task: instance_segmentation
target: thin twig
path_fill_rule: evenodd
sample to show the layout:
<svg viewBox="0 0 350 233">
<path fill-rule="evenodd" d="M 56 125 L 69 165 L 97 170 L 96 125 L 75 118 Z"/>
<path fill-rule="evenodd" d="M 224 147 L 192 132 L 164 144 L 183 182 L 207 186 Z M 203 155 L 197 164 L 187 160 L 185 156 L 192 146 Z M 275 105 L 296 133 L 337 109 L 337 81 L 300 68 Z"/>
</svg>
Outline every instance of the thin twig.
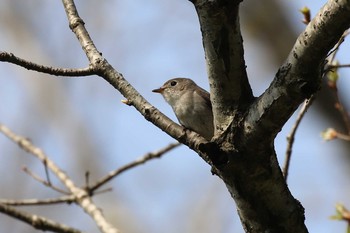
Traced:
<svg viewBox="0 0 350 233">
<path fill-rule="evenodd" d="M 164 154 L 171 150 L 180 145 L 180 143 L 172 143 L 160 150 L 155 152 L 149 153 L 138 159 L 115 170 L 110 172 L 109 174 L 102 178 L 93 185 L 91 187 L 87 187 L 88 191 L 92 193 L 97 189 L 118 175 L 132 168 L 141 164 L 143 164 L 148 161 L 155 158 L 159 158 Z"/>
<path fill-rule="evenodd" d="M 69 195 L 67 196 L 63 196 L 58 198 L 38 199 L 30 199 L 18 200 L 14 200 L 0 199 L 0 204 L 4 204 L 14 206 L 21 206 L 40 205 L 47 205 L 65 203 L 69 203 L 69 204 L 75 201 L 75 197 L 73 195 Z"/>
<path fill-rule="evenodd" d="M 329 69 L 340 68 L 349 68 L 350 66 L 350 64 L 344 64 L 334 65 L 330 64 L 326 67 Z"/>
<path fill-rule="evenodd" d="M 335 57 L 338 51 L 340 46 L 344 41 L 346 36 L 349 35 L 350 31 L 348 30 L 346 30 L 342 35 L 335 46 L 333 50 L 328 53 L 327 57 L 330 56 L 330 57 L 329 61 L 330 60 L 329 64 L 331 64 Z"/>
<path fill-rule="evenodd" d="M 337 132 L 336 135 L 337 138 L 347 141 L 350 141 L 350 135 L 339 133 L 341 132 Z"/>
<path fill-rule="evenodd" d="M 343 119 L 343 121 L 346 127 L 347 133 L 349 136 L 350 134 L 350 117 L 345 107 L 341 101 L 340 98 L 338 88 L 330 88 L 333 90 L 335 97 L 335 107 L 339 112 Z"/>
<path fill-rule="evenodd" d="M 77 69 L 61 68 L 59 68 L 37 64 L 18 57 L 11 53 L 0 51 L 0 61 L 8 62 L 20 66 L 29 70 L 31 70 L 39 72 L 53 75 L 58 76 L 73 77 L 77 77 L 94 75 L 95 74 L 94 70 L 90 67 Z"/>
<path fill-rule="evenodd" d="M 291 131 L 287 137 L 287 143 L 288 141 L 285 159 L 285 163 L 283 169 L 283 174 L 286 181 L 287 181 L 288 172 L 291 158 L 293 144 L 295 139 L 295 135 L 298 128 L 303 117 L 312 103 L 315 98 L 313 94 L 310 98 L 311 99 L 305 100 L 305 101 L 301 109 L 293 126 Z"/>
<path fill-rule="evenodd" d="M 43 162 L 46 176 L 48 184 L 52 186 L 51 179 L 50 180 L 49 170 L 47 165 L 46 160 Z"/>
<path fill-rule="evenodd" d="M 28 213 L 28 212 L 17 210 L 17 209 L 4 204 L 0 204 L 0 212 L 13 217 L 22 221 L 32 226 L 36 229 L 47 231 L 66 233 L 80 233 L 82 232 L 78 230 L 68 226 L 61 224 L 49 219 L 33 214 Z"/>
<path fill-rule="evenodd" d="M 331 88 L 334 92 L 336 100 L 334 101 L 336 102 L 335 105 L 336 109 L 338 110 L 342 117 L 347 130 L 347 134 L 350 135 L 350 117 L 345 107 L 341 102 L 337 86 L 336 87 L 337 82 L 335 82 L 335 86 L 332 88 Z M 346 67 L 350 67 L 350 65 L 333 65 L 333 62 L 335 58 L 335 56 L 338 51 L 340 46 L 344 41 L 346 36 L 350 34 L 350 31 L 348 30 L 346 31 L 345 31 L 339 40 L 335 48 L 330 54 L 330 59 L 328 63 L 329 64 L 327 68 L 330 71 L 333 66 L 333 68 Z"/>
<path fill-rule="evenodd" d="M 47 187 L 49 187 L 58 192 L 64 194 L 68 195 L 69 193 L 66 191 L 54 186 L 51 182 L 45 180 L 40 177 L 33 172 L 28 169 L 27 167 L 23 167 L 22 170 L 30 176 L 37 181 L 41 183 Z"/>
<path fill-rule="evenodd" d="M 87 171 L 85 173 L 85 184 L 87 188 L 89 185 L 90 177 L 90 173 L 91 172 Z"/>
</svg>

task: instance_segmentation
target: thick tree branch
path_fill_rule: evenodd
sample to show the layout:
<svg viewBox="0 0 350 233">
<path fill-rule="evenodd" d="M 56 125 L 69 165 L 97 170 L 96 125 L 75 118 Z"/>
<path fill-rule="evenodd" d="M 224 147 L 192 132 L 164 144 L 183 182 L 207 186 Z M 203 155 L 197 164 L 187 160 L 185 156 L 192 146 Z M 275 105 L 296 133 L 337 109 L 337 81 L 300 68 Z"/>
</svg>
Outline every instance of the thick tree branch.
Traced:
<svg viewBox="0 0 350 233">
<path fill-rule="evenodd" d="M 232 121 L 235 115 L 253 101 L 253 94 L 247 78 L 242 37 L 240 32 L 239 15 L 239 1 L 231 1 L 217 0 L 213 1 L 205 0 L 193 1 L 198 14 L 203 38 L 203 42 L 206 58 L 208 75 L 210 86 L 211 101 L 213 106 L 214 122 L 216 133 L 220 134 L 220 132 L 224 131 Z"/>
<path fill-rule="evenodd" d="M 350 24 L 350 0 L 338 0 L 340 1 L 329 0 L 325 6 L 321 9 L 317 15 L 308 25 L 305 30 L 298 38 L 285 63 L 279 70 L 274 80 L 270 86 L 258 99 L 250 108 L 244 123 L 245 128 L 244 137 L 247 144 L 251 143 L 262 137 L 262 135 L 271 135 L 268 138 L 265 136 L 264 141 L 268 143 L 272 141 L 288 119 L 302 102 L 309 97 L 319 89 L 324 65 L 327 54 L 337 42 L 340 38 L 345 30 L 349 28 Z"/>
</svg>

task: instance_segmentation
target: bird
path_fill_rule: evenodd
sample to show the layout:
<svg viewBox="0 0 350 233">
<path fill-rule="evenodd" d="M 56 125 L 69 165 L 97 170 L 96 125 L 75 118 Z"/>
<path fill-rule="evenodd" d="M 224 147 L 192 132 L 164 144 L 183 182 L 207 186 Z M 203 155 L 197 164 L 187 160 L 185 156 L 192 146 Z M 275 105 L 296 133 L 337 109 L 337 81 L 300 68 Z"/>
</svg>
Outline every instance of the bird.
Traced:
<svg viewBox="0 0 350 233">
<path fill-rule="evenodd" d="M 174 78 L 165 82 L 160 88 L 152 90 L 151 92 L 160 93 L 166 101 L 172 108 L 180 124 L 186 128 L 196 132 L 208 140 L 212 138 L 214 134 L 214 128 L 212 107 L 210 99 L 210 94 L 205 90 L 197 85 L 193 80 L 186 78 Z"/>
</svg>

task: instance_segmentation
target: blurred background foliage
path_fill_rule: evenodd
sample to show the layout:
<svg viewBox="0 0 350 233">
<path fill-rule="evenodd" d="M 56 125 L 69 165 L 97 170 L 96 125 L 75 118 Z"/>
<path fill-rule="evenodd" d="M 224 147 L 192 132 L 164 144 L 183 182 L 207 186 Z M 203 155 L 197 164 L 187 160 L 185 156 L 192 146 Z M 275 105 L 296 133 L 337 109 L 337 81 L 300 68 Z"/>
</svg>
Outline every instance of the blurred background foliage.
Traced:
<svg viewBox="0 0 350 233">
<path fill-rule="evenodd" d="M 108 172 L 145 154 L 163 147 L 174 140 L 145 120 L 134 108 L 124 105 L 119 101 L 124 98 L 105 81 L 96 76 L 80 78 L 67 78 L 55 77 L 26 70 L 8 63 L 0 63 L 0 121 L 18 133 L 29 138 L 46 152 L 79 185 L 85 185 L 85 172 L 89 170 L 91 183 L 95 181 Z M 172 119 L 176 119 L 170 108 L 161 97 L 151 92 L 169 78 L 179 76 L 192 78 L 201 86 L 208 90 L 205 61 L 198 21 L 194 7 L 189 1 L 161 0 L 109 0 L 103 1 L 85 0 L 76 2 L 79 12 L 97 47 L 114 67 L 148 100 Z M 200 232 L 204 233 L 221 232 L 243 232 L 233 201 L 222 182 L 210 173 L 210 167 L 188 148 L 181 146 L 161 158 L 131 170 L 110 182 L 105 188 L 113 187 L 113 191 L 98 195 L 94 199 L 109 220 L 124 232 L 168 232 Z M 344 224 L 329 220 L 337 201 L 350 207 L 349 164 L 349 143 L 337 140 L 325 143 L 320 136 L 322 129 L 333 127 L 341 131 L 345 128 L 338 113 L 334 107 L 334 97 L 324 85 L 297 132 L 289 176 L 289 186 L 293 194 L 306 207 L 306 224 L 311 232 L 345 232 Z M 45 65 L 75 68 L 88 66 L 87 60 L 74 34 L 70 31 L 62 4 L 58 1 L 21 0 L 1 0 L 0 5 L 0 50 L 10 52 L 20 57 Z M 325 1 L 279 1 L 275 0 L 255 1 L 246 0 L 241 5 L 241 19 L 248 73 L 254 93 L 257 97 L 266 89 L 304 27 L 299 9 L 307 5 L 314 16 Z M 0 198 L 16 199 L 57 197 L 59 194 L 43 186 L 21 171 L 23 165 L 44 177 L 43 165 L 0 135 Z M 87 232 L 97 232 L 96 226 L 80 209 L 73 205 L 22 208 L 78 228 Z M 37 232 L 30 227 L 1 213 L 0 224 L 2 232 Z M 276 139 L 276 149 L 280 163 L 283 164 L 286 147 L 286 137 L 295 119 L 294 115 Z M 339 89 L 342 101 L 349 107 L 349 71 L 343 68 L 340 72 Z M 345 41 L 338 56 L 341 63 L 349 62 L 349 42 Z"/>
</svg>

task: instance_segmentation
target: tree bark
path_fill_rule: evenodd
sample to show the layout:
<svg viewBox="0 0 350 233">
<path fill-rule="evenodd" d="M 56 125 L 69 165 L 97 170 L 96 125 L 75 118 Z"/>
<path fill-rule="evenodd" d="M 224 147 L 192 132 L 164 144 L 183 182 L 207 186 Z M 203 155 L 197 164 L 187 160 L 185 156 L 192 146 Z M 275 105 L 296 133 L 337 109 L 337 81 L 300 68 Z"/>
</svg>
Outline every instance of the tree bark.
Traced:
<svg viewBox="0 0 350 233">
<path fill-rule="evenodd" d="M 237 205 L 237 209 L 245 231 L 254 233 L 267 232 L 307 232 L 304 220 L 304 210 L 300 203 L 292 196 L 285 182 L 278 163 L 274 149 L 274 139 L 285 123 L 304 99 L 309 97 L 319 89 L 326 55 L 336 43 L 342 34 L 350 25 L 350 0 L 330 1 L 326 4 L 298 38 L 285 63 L 281 66 L 269 88 L 258 98 L 254 101 L 246 73 L 243 52 L 243 44 L 239 26 L 239 17 L 238 13 L 239 1 L 217 0 L 198 0 L 193 2 L 197 11 L 201 27 L 208 71 L 216 130 L 216 134 L 213 140 L 214 145 L 203 147 L 201 152 L 208 155 L 213 163 L 213 170 L 225 183 Z"/>
<path fill-rule="evenodd" d="M 244 54 L 243 43 L 241 34 L 238 13 L 239 15 L 239 1 L 208 1 L 193 1 L 200 21 L 204 49 L 206 58 L 208 75 L 210 86 L 211 101 L 213 106 L 214 122 L 216 134 L 221 134 L 229 125 L 232 122 L 234 115 L 243 109 L 253 101 L 253 94 L 247 78 L 246 67 L 244 59 Z"/>
</svg>

